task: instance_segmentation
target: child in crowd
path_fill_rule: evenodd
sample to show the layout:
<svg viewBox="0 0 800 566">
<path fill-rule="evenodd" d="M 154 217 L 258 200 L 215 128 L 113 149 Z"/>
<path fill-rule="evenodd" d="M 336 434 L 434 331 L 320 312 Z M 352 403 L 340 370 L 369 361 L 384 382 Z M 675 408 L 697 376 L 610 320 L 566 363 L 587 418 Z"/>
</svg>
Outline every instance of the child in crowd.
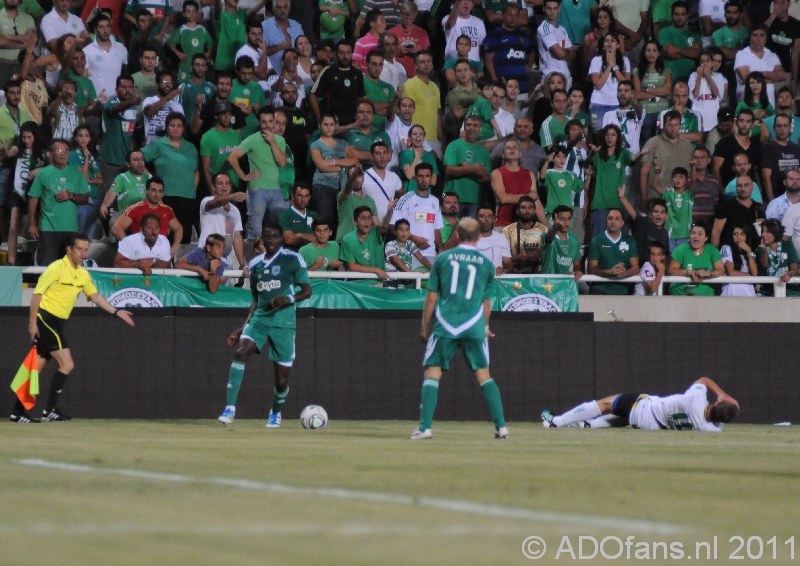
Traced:
<svg viewBox="0 0 800 566">
<path fill-rule="evenodd" d="M 588 188 L 591 181 L 591 174 L 587 174 L 583 181 L 573 172 L 565 168 L 569 152 L 566 147 L 559 145 L 554 145 L 542 166 L 540 173 L 546 197 L 546 212 L 552 222 L 552 215 L 555 208 L 561 205 L 572 208 L 576 197 L 581 191 Z M 552 168 L 548 168 L 552 163 Z"/>
<path fill-rule="evenodd" d="M 688 171 L 682 167 L 675 167 L 672 173 L 673 186 L 665 189 L 662 196 L 667 205 L 667 216 L 666 227 L 669 232 L 669 249 L 671 253 L 679 245 L 688 242 L 692 223 L 693 194 L 687 189 L 688 177 Z"/>
<path fill-rule="evenodd" d="M 568 101 L 568 105 L 565 113 L 568 119 L 579 121 L 584 131 L 584 135 L 588 135 L 588 130 L 590 122 L 590 116 L 583 108 L 585 100 L 584 94 L 579 86 L 573 85 L 568 92 L 569 96 Z"/>
<path fill-rule="evenodd" d="M 640 271 L 640 276 L 643 281 L 635 285 L 634 295 L 638 296 L 653 295 L 663 295 L 661 284 L 666 268 L 666 248 L 660 241 L 651 241 L 648 246 L 649 260 L 644 263 Z"/>
<path fill-rule="evenodd" d="M 220 285 L 226 284 L 227 278 L 223 276 L 224 271 L 231 267 L 222 259 L 225 249 L 225 237 L 219 234 L 210 234 L 206 239 L 204 247 L 198 247 L 178 260 L 174 268 L 192 271 L 198 274 L 210 293 L 216 293 Z"/>
<path fill-rule="evenodd" d="M 493 81 L 488 77 L 482 77 L 476 81 L 480 94 L 472 105 L 468 109 L 465 116 L 469 116 L 478 115 L 484 120 L 478 137 L 478 141 L 484 141 L 493 139 L 496 135 L 499 139 L 502 135 L 498 124 L 494 117 L 494 111 L 489 101 L 494 87 Z"/>
<path fill-rule="evenodd" d="M 428 271 L 431 267 L 429 260 L 423 256 L 420 250 L 411 240 L 410 223 L 405 219 L 399 219 L 394 225 L 395 240 L 390 241 L 385 244 L 385 253 L 386 265 L 385 270 L 388 272 L 397 272 Z"/>
<path fill-rule="evenodd" d="M 329 241 L 332 234 L 332 230 L 328 221 L 323 218 L 317 218 L 312 223 L 312 227 L 315 239 L 314 243 L 309 243 L 301 247 L 299 251 L 305 262 L 309 271 L 344 271 L 343 263 L 339 259 L 340 248 L 338 243 Z"/>
<path fill-rule="evenodd" d="M 177 84 L 187 82 L 191 77 L 191 64 L 193 55 L 197 53 L 204 53 L 209 61 L 212 57 L 213 41 L 209 33 L 204 26 L 199 23 L 203 17 L 199 9 L 199 3 L 195 0 L 184 0 L 183 5 L 183 16 L 186 22 L 172 34 L 167 42 L 167 46 L 179 61 Z"/>
</svg>

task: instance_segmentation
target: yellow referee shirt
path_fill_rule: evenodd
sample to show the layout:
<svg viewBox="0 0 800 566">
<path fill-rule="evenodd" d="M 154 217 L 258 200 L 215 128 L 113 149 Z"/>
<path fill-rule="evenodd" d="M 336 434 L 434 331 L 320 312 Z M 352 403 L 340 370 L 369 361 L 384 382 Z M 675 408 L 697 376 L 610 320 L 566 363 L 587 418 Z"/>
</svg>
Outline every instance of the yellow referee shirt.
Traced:
<svg viewBox="0 0 800 566">
<path fill-rule="evenodd" d="M 88 297 L 98 292 L 94 285 L 88 272 L 81 266 L 73 267 L 67 255 L 60 260 L 53 262 L 40 277 L 34 290 L 34 294 L 42 295 L 40 308 L 59 318 L 67 319 L 72 311 L 78 296 L 82 292 Z"/>
</svg>

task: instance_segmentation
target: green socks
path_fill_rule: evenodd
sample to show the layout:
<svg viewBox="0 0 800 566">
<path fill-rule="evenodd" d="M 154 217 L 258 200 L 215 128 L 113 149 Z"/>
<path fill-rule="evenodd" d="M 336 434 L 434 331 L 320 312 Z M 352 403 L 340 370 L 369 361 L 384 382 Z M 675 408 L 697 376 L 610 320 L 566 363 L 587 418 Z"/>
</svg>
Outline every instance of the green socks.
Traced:
<svg viewBox="0 0 800 566">
<path fill-rule="evenodd" d="M 420 425 L 419 430 L 422 431 L 432 428 L 432 422 L 433 416 L 438 400 L 438 395 L 439 381 L 431 378 L 425 378 L 423 382 L 422 388 L 420 412 Z"/>
<path fill-rule="evenodd" d="M 245 366 L 244 362 L 233 361 L 230 367 L 227 388 L 227 405 L 236 405 L 237 400 L 240 387 L 243 379 Z"/>
<path fill-rule="evenodd" d="M 280 413 L 284 405 L 289 392 L 289 388 L 288 386 L 283 392 L 279 392 L 276 390 L 273 391 L 273 395 L 272 410 L 273 414 Z"/>
<path fill-rule="evenodd" d="M 506 422 L 504 418 L 502 403 L 498 386 L 494 380 L 490 378 L 482 384 L 482 390 L 492 419 L 496 428 L 506 427 Z"/>
</svg>

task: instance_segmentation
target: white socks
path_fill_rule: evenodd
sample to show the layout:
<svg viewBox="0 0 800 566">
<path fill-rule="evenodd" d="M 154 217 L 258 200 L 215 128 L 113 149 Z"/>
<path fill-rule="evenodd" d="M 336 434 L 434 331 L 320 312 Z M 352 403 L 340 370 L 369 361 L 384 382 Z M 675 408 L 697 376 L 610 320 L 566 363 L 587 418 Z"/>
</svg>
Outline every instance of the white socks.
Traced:
<svg viewBox="0 0 800 566">
<path fill-rule="evenodd" d="M 596 401 L 590 401 L 577 406 L 563 414 L 553 418 L 553 423 L 558 427 L 565 427 L 583 421 L 587 421 L 595 418 L 601 415 L 602 413 Z"/>
</svg>

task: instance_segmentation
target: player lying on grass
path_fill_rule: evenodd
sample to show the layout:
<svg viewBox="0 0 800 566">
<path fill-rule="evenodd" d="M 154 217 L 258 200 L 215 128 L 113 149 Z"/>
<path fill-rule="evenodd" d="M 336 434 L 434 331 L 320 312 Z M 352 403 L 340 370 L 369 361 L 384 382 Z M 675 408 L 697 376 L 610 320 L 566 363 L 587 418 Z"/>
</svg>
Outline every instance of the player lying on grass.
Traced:
<svg viewBox="0 0 800 566">
<path fill-rule="evenodd" d="M 700 377 L 683 393 L 662 397 L 643 394 L 617 394 L 595 401 L 586 402 L 571 409 L 562 415 L 554 416 L 547 408 L 541 413 L 544 428 L 579 427 L 577 428 L 601 428 L 629 426 L 636 428 L 654 430 L 662 429 L 685 430 L 695 430 L 717 432 L 722 430 L 722 423 L 728 423 L 739 414 L 739 403 L 709 377 Z M 717 399 L 713 402 L 709 402 L 709 392 Z"/>
</svg>

